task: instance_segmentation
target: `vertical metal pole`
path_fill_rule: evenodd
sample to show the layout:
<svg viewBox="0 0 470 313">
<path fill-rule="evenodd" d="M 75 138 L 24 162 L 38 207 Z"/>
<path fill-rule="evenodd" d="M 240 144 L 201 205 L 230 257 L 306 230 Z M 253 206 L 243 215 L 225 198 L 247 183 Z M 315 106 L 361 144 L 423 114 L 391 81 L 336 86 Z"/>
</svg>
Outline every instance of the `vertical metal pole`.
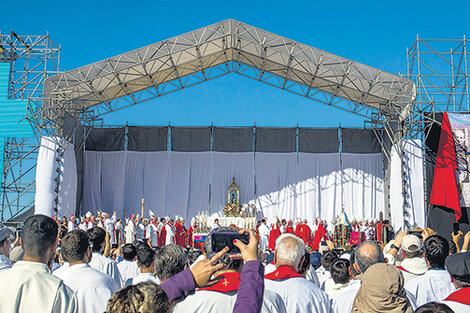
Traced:
<svg viewBox="0 0 470 313">
<path fill-rule="evenodd" d="M 463 39 L 463 51 L 464 55 L 465 73 L 465 89 L 466 103 L 467 105 L 466 110 L 468 111 L 470 110 L 469 97 L 469 93 L 468 74 L 468 69 L 467 56 L 467 52 L 466 37 L 464 34 Z"/>
</svg>

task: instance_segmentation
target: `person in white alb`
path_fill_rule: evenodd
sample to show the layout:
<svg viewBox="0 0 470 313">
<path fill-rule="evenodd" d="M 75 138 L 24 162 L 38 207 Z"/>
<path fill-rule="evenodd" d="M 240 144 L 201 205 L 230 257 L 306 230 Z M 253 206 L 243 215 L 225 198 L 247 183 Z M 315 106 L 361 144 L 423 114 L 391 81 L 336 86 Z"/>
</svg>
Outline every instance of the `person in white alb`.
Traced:
<svg viewBox="0 0 470 313">
<path fill-rule="evenodd" d="M 75 295 L 72 290 L 68 287 L 58 278 L 50 274 L 48 264 L 51 263 L 55 255 L 57 245 L 58 225 L 53 219 L 44 215 L 34 215 L 25 221 L 21 234 L 20 244 L 24 250 L 24 254 L 23 261 L 16 262 L 12 268 L 0 272 L 0 284 L 1 288 L 0 297 L 0 312 L 31 313 L 49 313 L 53 312 L 68 313 L 74 313 L 78 312 L 77 300 Z"/>
<path fill-rule="evenodd" d="M 117 264 L 118 269 L 120 273 L 122 281 L 126 284 L 126 282 L 131 280 L 136 277 L 140 274 L 140 270 L 135 259 L 137 255 L 136 247 L 132 244 L 125 244 L 121 249 L 122 257 L 123 255 L 123 260 Z"/>
<path fill-rule="evenodd" d="M 158 239 L 160 228 L 159 230 L 158 222 L 158 218 L 153 218 L 150 223 L 148 227 L 148 229 L 150 241 L 151 246 L 154 247 L 158 246 Z"/>
<path fill-rule="evenodd" d="M 316 285 L 299 274 L 298 271 L 303 261 L 305 250 L 305 245 L 303 240 L 291 234 L 283 234 L 278 239 L 274 256 L 274 262 L 276 266 L 276 270 L 269 274 L 265 275 L 265 291 L 271 291 L 280 295 L 286 306 L 288 312 L 308 312 L 329 313 L 332 309 L 327 295 Z"/>
<path fill-rule="evenodd" d="M 141 282 L 150 281 L 160 285 L 160 280 L 155 275 L 155 254 L 153 250 L 147 246 L 143 246 L 145 247 L 140 248 L 137 254 L 138 261 L 138 265 L 141 271 L 141 272 L 138 276 L 131 279 L 129 283 L 127 281 L 125 285 L 135 285 Z"/>
<path fill-rule="evenodd" d="M 70 220 L 69 219 L 67 229 L 69 232 L 74 230 L 78 228 L 78 225 L 76 221 L 76 217 L 75 215 L 71 215 Z"/>
<path fill-rule="evenodd" d="M 419 306 L 432 301 L 442 301 L 448 296 L 456 290 L 449 273 L 445 268 L 445 261 L 449 254 L 449 243 L 445 238 L 438 235 L 431 235 L 424 242 L 424 254 L 429 267 L 428 271 L 420 277 L 412 279 L 405 283 L 405 287 L 406 291 L 413 295 L 417 305 Z"/>
<path fill-rule="evenodd" d="M 89 266 L 111 277 L 115 281 L 117 286 L 121 288 L 122 284 L 122 280 L 119 271 L 115 262 L 109 258 L 102 255 L 105 247 L 105 243 L 106 233 L 104 229 L 98 227 L 94 227 L 87 231 L 90 241 L 92 245 L 92 258 L 90 262 L 89 261 Z"/>
<path fill-rule="evenodd" d="M 79 225 L 78 226 L 79 229 L 86 231 L 87 229 L 87 221 L 85 217 L 81 217 L 81 221 Z"/>
<path fill-rule="evenodd" d="M 215 277 L 223 277 L 218 283 L 210 287 L 198 289 L 194 294 L 189 296 L 184 300 L 176 305 L 173 312 L 176 313 L 184 313 L 188 312 L 199 313 L 208 312 L 227 313 L 232 312 L 236 301 L 238 288 L 241 281 L 241 270 L 243 266 L 243 261 L 231 259 L 227 254 L 219 262 L 225 265 L 225 269 L 216 272 Z M 264 290 L 263 302 L 261 312 L 266 313 L 279 313 L 288 312 L 283 301 L 279 295 L 269 290 Z M 216 252 L 212 250 L 212 242 L 210 233 L 204 243 L 204 252 L 208 259 L 212 259 Z M 220 227 L 210 232 L 237 232 L 236 229 L 229 227 Z M 161 266 L 168 267 L 173 266 L 169 261 Z"/>
<path fill-rule="evenodd" d="M 13 234 L 13 230 L 7 227 L 2 224 L 0 224 L 0 271 L 2 271 L 11 268 L 10 258 L 9 260 L 11 245 L 11 235 Z"/>
<path fill-rule="evenodd" d="M 262 219 L 261 223 L 258 229 L 260 240 L 259 244 L 260 248 L 261 251 L 265 251 L 268 247 L 269 237 L 269 233 L 270 231 L 267 225 L 266 224 L 266 219 Z"/>
<path fill-rule="evenodd" d="M 168 223 L 164 225 L 164 228 L 166 232 L 165 245 L 174 244 L 175 244 L 175 232 L 173 224 L 173 219 L 167 219 Z"/>
<path fill-rule="evenodd" d="M 117 242 L 115 236 L 114 227 L 115 229 L 115 224 L 117 219 L 117 215 L 116 211 L 114 211 L 113 215 L 110 219 L 108 213 L 104 213 L 104 219 L 103 224 L 105 230 L 110 236 L 110 244 L 118 243 Z"/>
<path fill-rule="evenodd" d="M 132 214 L 126 226 L 125 231 L 125 243 L 128 244 L 128 243 L 132 244 L 137 238 L 137 229 L 136 218 L 134 214 Z"/>
<path fill-rule="evenodd" d="M 78 302 L 79 313 L 103 313 L 106 309 L 107 301 L 118 289 L 118 287 L 112 278 L 96 270 L 91 268 L 88 264 L 92 256 L 88 234 L 82 230 L 75 230 L 70 232 L 62 239 L 61 246 L 61 251 L 64 258 L 69 262 L 70 266 L 59 273 L 53 273 L 58 277 L 70 288 L 74 291 Z"/>
</svg>

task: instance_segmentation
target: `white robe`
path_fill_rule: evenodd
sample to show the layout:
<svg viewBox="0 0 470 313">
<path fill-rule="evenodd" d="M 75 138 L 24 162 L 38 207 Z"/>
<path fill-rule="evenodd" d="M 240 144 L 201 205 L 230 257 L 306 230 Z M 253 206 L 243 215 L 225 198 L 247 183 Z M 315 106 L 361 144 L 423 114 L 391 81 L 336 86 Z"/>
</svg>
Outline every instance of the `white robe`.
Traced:
<svg viewBox="0 0 470 313">
<path fill-rule="evenodd" d="M 94 227 L 95 226 L 93 222 L 94 221 L 89 220 L 91 221 L 86 221 L 86 225 L 87 229 L 90 229 Z"/>
<path fill-rule="evenodd" d="M 136 239 L 136 226 L 132 220 L 128 220 L 130 221 L 128 222 L 125 230 L 125 240 L 126 244 L 131 243 L 133 243 Z"/>
<path fill-rule="evenodd" d="M 196 313 L 232 313 L 237 297 L 237 292 L 224 293 L 215 291 L 199 290 L 174 306 L 173 313 L 189 313 L 187 312 Z M 266 290 L 264 292 L 263 303 L 261 311 L 263 313 L 284 313 L 288 312 L 280 296 L 272 291 Z"/>
<path fill-rule="evenodd" d="M 70 220 L 69 222 L 68 220 L 68 232 L 72 231 L 78 228 L 78 227 L 75 222 L 74 222 Z"/>
<path fill-rule="evenodd" d="M 110 259 L 105 257 L 99 253 L 93 251 L 92 255 L 92 259 L 89 263 L 90 267 L 99 271 L 111 277 L 115 282 L 119 289 L 120 288 L 121 288 L 123 284 L 119 271 L 116 264 L 113 260 Z"/>
<path fill-rule="evenodd" d="M 269 233 L 270 231 L 268 227 L 263 223 L 259 226 L 258 230 L 260 238 L 260 244 L 259 242 L 260 248 L 260 250 L 263 251 L 267 249 L 269 241 Z"/>
<path fill-rule="evenodd" d="M 283 300 L 286 306 L 288 312 L 305 312 L 328 313 L 332 312 L 330 302 L 325 292 L 322 291 L 318 286 L 302 277 L 295 277 L 282 280 L 275 280 L 265 279 L 265 292 L 267 290 L 275 292 L 279 294 Z"/>
<path fill-rule="evenodd" d="M 87 225 L 86 222 L 82 222 L 84 223 L 80 223 L 78 227 L 80 229 L 84 231 L 87 231 L 88 227 L 87 229 Z"/>
<path fill-rule="evenodd" d="M 466 305 L 458 302 L 450 301 L 442 301 L 442 303 L 443 303 L 450 307 L 453 311 L 453 312 L 460 313 L 470 313 L 470 305 Z"/>
<path fill-rule="evenodd" d="M 145 240 L 145 225 L 143 223 L 139 222 L 137 224 L 137 239 L 143 240 L 144 238 Z"/>
<path fill-rule="evenodd" d="M 158 246 L 158 238 L 159 228 L 158 226 L 154 224 L 150 224 L 148 228 L 149 228 L 148 233 L 149 231 L 149 236 L 151 243 L 152 246 Z"/>
<path fill-rule="evenodd" d="M 104 220 L 103 225 L 104 223 L 104 228 L 107 233 L 109 233 L 110 237 L 110 243 L 112 244 L 116 243 L 116 239 L 114 235 L 114 226 L 116 222 L 116 215 L 114 215 L 110 218 L 108 218 Z"/>
<path fill-rule="evenodd" d="M 426 273 L 419 277 L 411 280 L 405 283 L 405 289 L 413 296 L 418 307 L 429 302 L 434 301 L 440 302 L 456 290 L 454 285 L 451 281 L 450 274 L 445 270 L 439 270 L 430 269 Z"/>
<path fill-rule="evenodd" d="M 174 244 L 175 242 L 174 236 L 175 236 L 174 230 L 172 226 L 168 224 L 167 224 L 164 226 L 166 231 L 166 236 L 165 245 Z"/>
<path fill-rule="evenodd" d="M 137 261 L 130 261 L 124 260 L 118 263 L 117 262 L 117 267 L 121 276 L 122 281 L 123 281 L 125 285 L 127 281 L 136 277 L 141 273 L 141 271 L 137 264 Z"/>
<path fill-rule="evenodd" d="M 101 313 L 105 311 L 109 299 L 118 289 L 118 287 L 114 281 L 108 276 L 98 271 L 93 269 L 88 264 L 84 263 L 74 265 L 59 273 L 53 273 L 58 277 L 70 288 L 74 291 L 78 302 L 79 313 Z"/>
<path fill-rule="evenodd" d="M 12 267 L 10 260 L 6 255 L 0 254 L 0 272 L 8 269 Z"/>
<path fill-rule="evenodd" d="M 330 298 L 331 303 L 332 307 L 333 313 L 338 313 L 351 312 L 353 306 L 354 300 L 359 290 L 362 282 L 358 279 L 353 279 L 349 282 L 348 286 L 341 290 Z"/>
<path fill-rule="evenodd" d="M 72 290 L 63 283 L 60 279 L 49 273 L 49 269 L 46 264 L 35 262 L 19 261 L 10 269 L 0 272 L 0 283 L 2 291 L 0 293 L 0 312 L 31 313 L 49 313 L 53 312 L 70 313 L 74 313 L 78 312 L 78 306 L 76 297 Z"/>
<path fill-rule="evenodd" d="M 319 282 L 319 286 L 322 286 L 324 282 L 330 278 L 331 278 L 331 275 L 329 271 L 325 271 L 327 270 L 322 266 L 320 266 L 320 267 L 316 269 L 316 271 L 318 278 Z"/>
<path fill-rule="evenodd" d="M 126 286 L 131 285 L 135 285 L 141 282 L 143 282 L 150 281 L 155 283 L 156 284 L 160 284 L 160 282 L 159 278 L 155 276 L 151 273 L 142 273 L 137 276 L 131 279 L 130 278 L 128 282 L 126 282 Z"/>
</svg>

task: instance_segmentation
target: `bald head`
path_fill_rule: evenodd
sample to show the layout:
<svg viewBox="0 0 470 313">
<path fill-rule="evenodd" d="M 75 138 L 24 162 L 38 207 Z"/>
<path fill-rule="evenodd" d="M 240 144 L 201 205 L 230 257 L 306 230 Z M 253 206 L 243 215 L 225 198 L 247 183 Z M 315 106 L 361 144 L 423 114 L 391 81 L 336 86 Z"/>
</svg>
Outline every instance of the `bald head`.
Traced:
<svg viewBox="0 0 470 313">
<path fill-rule="evenodd" d="M 298 270 L 300 264 L 304 255 L 305 249 L 305 245 L 303 241 L 299 238 L 291 234 L 284 234 L 279 237 L 277 244 L 275 253 L 276 263 L 276 267 L 286 265 Z"/>
<path fill-rule="evenodd" d="M 359 245 L 355 251 L 355 260 L 357 265 L 357 269 L 363 274 L 371 265 L 378 263 L 384 263 L 384 257 L 383 252 L 381 248 L 377 243 L 370 241 L 365 241 Z"/>
</svg>

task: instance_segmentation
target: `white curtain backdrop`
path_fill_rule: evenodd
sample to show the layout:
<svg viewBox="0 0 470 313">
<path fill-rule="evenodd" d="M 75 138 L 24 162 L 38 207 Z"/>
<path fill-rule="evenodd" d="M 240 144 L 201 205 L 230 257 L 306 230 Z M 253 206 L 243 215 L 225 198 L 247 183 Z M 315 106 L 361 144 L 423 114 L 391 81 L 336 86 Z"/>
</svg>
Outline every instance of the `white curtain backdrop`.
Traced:
<svg viewBox="0 0 470 313">
<path fill-rule="evenodd" d="M 402 166 L 399 153 L 398 152 L 396 146 L 394 146 L 391 151 L 390 176 L 390 201 L 391 219 L 391 223 L 395 231 L 404 231 L 404 225 L 403 204 L 404 200 L 403 195 L 402 178 L 401 174 L 402 170 Z"/>
<path fill-rule="evenodd" d="M 233 176 L 240 187 L 240 202 L 244 204 L 250 203 L 254 203 L 254 154 L 249 152 L 236 153 L 220 152 L 213 152 L 211 190 L 211 214 L 221 216 L 224 214 L 222 209 L 228 200 L 227 195 L 227 188 L 232 181 Z"/>
<path fill-rule="evenodd" d="M 56 160 L 58 157 L 57 149 L 60 142 L 65 149 L 63 156 L 60 159 L 60 168 L 61 172 L 60 181 L 60 186 L 58 194 L 58 214 L 62 216 L 68 216 L 75 214 L 76 204 L 77 177 L 75 153 L 72 145 L 63 139 L 56 137 L 42 137 L 38 155 L 36 173 L 35 214 L 42 214 L 50 216 L 54 215 L 53 208 L 55 207 L 54 203 L 56 183 L 55 181 L 56 175 L 56 171 L 58 164 Z"/>
<path fill-rule="evenodd" d="M 296 212 L 292 212 L 294 216 L 290 216 L 290 218 L 302 217 L 307 218 L 311 223 L 316 217 L 320 217 L 329 221 L 341 212 L 340 157 L 339 153 L 318 154 L 306 153 L 299 153 L 298 160 L 298 178 L 296 188 L 297 201 L 296 208 Z"/>
<path fill-rule="evenodd" d="M 273 219 L 276 215 L 280 218 L 291 217 L 296 210 L 296 192 L 297 170 L 297 157 L 296 153 L 258 153 L 255 153 L 255 176 L 256 186 L 257 206 L 268 219 Z"/>
<path fill-rule="evenodd" d="M 341 157 L 342 171 L 343 201 L 344 210 L 349 217 L 362 218 L 369 218 L 379 216 L 379 212 L 383 212 L 384 208 L 384 177 L 382 153 L 370 154 L 360 154 L 342 153 Z"/>
<path fill-rule="evenodd" d="M 210 205 L 212 215 L 221 215 L 222 209 L 227 202 L 227 188 L 234 176 L 240 187 L 240 199 L 242 204 L 255 202 L 262 215 L 270 219 L 276 217 L 293 219 L 297 217 L 307 218 L 311 223 L 317 216 L 330 221 L 341 212 L 343 206 L 350 217 L 370 218 L 376 217 L 383 208 L 383 175 L 381 154 L 348 154 L 276 153 L 179 152 L 135 152 L 129 151 L 108 152 L 84 151 L 84 181 L 82 211 L 90 211 L 96 214 L 96 209 L 111 212 L 115 210 L 120 214 L 141 213 L 141 198 L 145 199 L 145 214 L 148 218 L 150 210 L 159 216 L 172 216 L 179 215 L 189 219 L 201 211 L 207 211 Z M 343 173 L 340 169 L 342 156 Z"/>
<path fill-rule="evenodd" d="M 426 227 L 425 208 L 424 180 L 423 157 L 422 144 L 421 140 L 406 140 L 404 145 L 406 166 L 405 169 L 407 184 L 407 202 L 409 205 L 408 209 L 410 214 L 409 222 L 412 227 L 417 226 L 424 228 Z"/>
</svg>

